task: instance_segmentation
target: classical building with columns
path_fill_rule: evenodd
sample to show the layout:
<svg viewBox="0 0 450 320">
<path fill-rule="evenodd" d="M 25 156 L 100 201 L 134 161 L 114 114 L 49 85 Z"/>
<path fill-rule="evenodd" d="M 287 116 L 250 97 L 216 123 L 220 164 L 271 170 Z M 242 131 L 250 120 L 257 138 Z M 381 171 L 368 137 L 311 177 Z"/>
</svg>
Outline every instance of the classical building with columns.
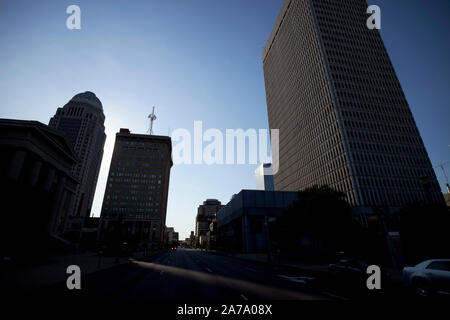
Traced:
<svg viewBox="0 0 450 320">
<path fill-rule="evenodd" d="M 0 148 L 1 152 L 0 163 L 0 202 L 2 206 L 2 221 L 0 225 L 0 254 L 13 254 L 26 250 L 29 254 L 33 252 L 41 252 L 48 243 L 48 235 L 60 235 L 64 232 L 71 206 L 73 203 L 78 182 L 71 174 L 71 168 L 79 161 L 73 149 L 62 134 L 39 122 L 7 119 L 0 119 Z"/>
<path fill-rule="evenodd" d="M 96 96 L 94 93 L 88 91 L 76 95 L 63 107 L 57 109 L 56 114 L 50 119 L 49 126 L 64 134 L 68 141 L 72 146 L 79 160 L 71 169 L 72 175 L 80 182 L 77 188 L 74 200 L 70 208 L 70 222 L 68 223 L 66 232 L 69 239 L 77 242 L 82 228 L 86 220 L 90 215 L 103 154 L 103 149 L 106 137 L 104 124 L 105 118 L 101 101 Z"/>
</svg>

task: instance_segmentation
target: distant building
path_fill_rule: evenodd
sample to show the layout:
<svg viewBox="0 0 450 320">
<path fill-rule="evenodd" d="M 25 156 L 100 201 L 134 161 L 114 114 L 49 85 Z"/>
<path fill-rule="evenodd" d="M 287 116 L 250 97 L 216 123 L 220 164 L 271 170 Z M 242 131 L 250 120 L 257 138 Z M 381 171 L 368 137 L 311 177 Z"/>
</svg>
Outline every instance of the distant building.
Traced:
<svg viewBox="0 0 450 320">
<path fill-rule="evenodd" d="M 178 242 L 179 240 L 179 235 L 177 231 L 176 233 L 173 227 L 166 227 L 166 236 L 167 242 L 168 244 L 172 244 L 174 242 Z"/>
<path fill-rule="evenodd" d="M 285 208 L 298 197 L 297 192 L 279 191 L 243 190 L 230 200 L 230 202 L 217 212 L 217 238 L 218 246 L 227 249 L 245 253 L 254 252 L 263 252 L 268 250 L 268 241 L 267 226 L 271 219 L 276 218 L 281 212 Z"/>
<path fill-rule="evenodd" d="M 168 241 L 172 241 L 172 237 L 174 230 L 174 228 L 172 227 L 166 227 L 165 231 L 167 235 L 167 239 Z"/>
<path fill-rule="evenodd" d="M 121 129 L 116 135 L 116 139 L 102 207 L 100 227 L 99 240 L 110 245 L 115 242 L 125 242 L 134 249 L 157 249 L 163 246 L 166 217 L 170 171 L 172 166 L 171 153 L 172 146 L 170 137 L 153 135 L 133 134 L 127 129 Z"/>
<path fill-rule="evenodd" d="M 206 248 L 209 250 L 214 250 L 216 249 L 217 239 L 217 219 L 218 218 L 214 217 L 211 222 L 209 228 L 209 230 L 206 234 Z"/>
<path fill-rule="evenodd" d="M 271 163 L 263 163 L 255 170 L 256 188 L 258 190 L 274 191 L 273 169 Z"/>
<path fill-rule="evenodd" d="M 70 212 L 70 207 L 74 200 L 78 182 L 71 174 L 71 168 L 76 164 L 78 159 L 72 147 L 61 133 L 37 121 L 31 121 L 0 119 L 0 201 L 2 208 L 2 221 L 0 225 L 0 256 L 7 255 L 23 250 L 29 255 L 43 250 L 47 241 L 46 237 L 50 235 L 59 236 L 63 234 Z"/>
<path fill-rule="evenodd" d="M 195 236 L 195 232 L 193 231 L 191 231 L 189 239 L 190 239 L 190 243 L 192 247 L 193 246 L 195 245 L 195 238 L 196 240 Z"/>
<path fill-rule="evenodd" d="M 220 210 L 223 206 L 219 200 L 213 199 L 207 199 L 203 204 L 199 206 L 196 218 L 196 224 L 195 237 L 199 242 L 200 246 L 206 244 L 206 233 L 209 231 L 210 225 L 218 210 Z"/>
<path fill-rule="evenodd" d="M 85 92 L 75 95 L 63 108 L 58 108 L 55 115 L 50 119 L 49 126 L 63 133 L 74 149 L 80 161 L 71 168 L 71 175 L 80 182 L 77 188 L 75 198 L 70 208 L 70 220 L 65 231 L 72 233 L 70 236 L 72 240 L 78 240 L 82 228 L 86 220 L 90 215 L 100 168 L 103 155 L 103 149 L 106 137 L 104 123 L 105 119 L 102 104 L 93 92 Z"/>
</svg>

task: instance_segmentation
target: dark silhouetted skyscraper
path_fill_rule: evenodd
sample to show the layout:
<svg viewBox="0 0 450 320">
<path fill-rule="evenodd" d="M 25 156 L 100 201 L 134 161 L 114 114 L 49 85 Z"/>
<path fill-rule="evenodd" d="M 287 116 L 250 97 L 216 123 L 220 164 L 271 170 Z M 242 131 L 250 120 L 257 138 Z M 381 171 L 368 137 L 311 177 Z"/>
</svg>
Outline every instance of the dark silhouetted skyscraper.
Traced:
<svg viewBox="0 0 450 320">
<path fill-rule="evenodd" d="M 117 134 L 106 188 L 102 207 L 99 239 L 107 245 L 113 246 L 118 242 L 126 242 L 132 250 L 158 249 L 162 246 L 164 239 L 170 171 L 172 166 L 171 152 L 172 148 L 170 137 L 153 135 L 133 134 L 127 129 L 122 129 Z"/>
<path fill-rule="evenodd" d="M 83 225 L 85 220 L 90 214 L 102 159 L 103 153 L 103 149 L 106 137 L 104 123 L 105 119 L 102 104 L 93 92 L 85 92 L 75 95 L 63 108 L 58 108 L 56 113 L 50 120 L 49 126 L 63 133 L 67 139 L 72 145 L 80 161 L 72 167 L 72 176 L 80 182 L 77 188 L 76 194 L 70 210 L 71 214 L 68 224 L 65 231 L 78 233 Z"/>
</svg>

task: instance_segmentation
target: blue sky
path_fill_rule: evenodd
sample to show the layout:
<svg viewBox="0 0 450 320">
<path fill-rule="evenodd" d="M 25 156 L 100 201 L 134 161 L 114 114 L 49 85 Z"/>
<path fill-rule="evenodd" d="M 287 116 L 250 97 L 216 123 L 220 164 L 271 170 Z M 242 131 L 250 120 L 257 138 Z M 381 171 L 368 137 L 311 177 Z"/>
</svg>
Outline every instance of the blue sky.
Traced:
<svg viewBox="0 0 450 320">
<path fill-rule="evenodd" d="M 268 128 L 261 54 L 283 1 L 278 0 L 166 0 L 130 1 L 121 0 L 71 1 L 39 1 L 1 0 L 0 5 L 0 94 L 1 98 L 0 117 L 37 120 L 47 124 L 57 107 L 62 106 L 75 94 L 89 90 L 95 92 L 103 103 L 106 120 L 107 141 L 93 208 L 94 215 L 99 215 L 116 132 L 123 126 L 136 133 L 145 133 L 148 127 L 147 116 L 155 104 L 158 119 L 155 123 L 155 134 L 165 135 L 177 128 L 185 128 L 192 131 L 194 120 L 202 120 L 204 129 L 217 128 L 225 132 L 225 128 Z M 382 12 L 382 35 L 434 166 L 450 160 L 450 131 L 448 123 L 450 116 L 450 52 L 449 29 L 450 2 L 446 0 L 415 0 L 403 1 L 375 0 L 368 3 L 380 5 Z M 177 165 L 172 168 L 166 225 L 175 227 L 183 239 L 193 230 L 197 206 L 207 198 L 217 198 L 226 204 L 233 194 L 241 190 L 254 188 L 254 165 Z M 73 3 L 81 7 L 81 30 L 67 30 L 66 25 L 66 8 Z M 443 173 L 437 169 L 438 178 L 444 187 Z M 445 166 L 450 177 L 450 163 Z"/>
</svg>

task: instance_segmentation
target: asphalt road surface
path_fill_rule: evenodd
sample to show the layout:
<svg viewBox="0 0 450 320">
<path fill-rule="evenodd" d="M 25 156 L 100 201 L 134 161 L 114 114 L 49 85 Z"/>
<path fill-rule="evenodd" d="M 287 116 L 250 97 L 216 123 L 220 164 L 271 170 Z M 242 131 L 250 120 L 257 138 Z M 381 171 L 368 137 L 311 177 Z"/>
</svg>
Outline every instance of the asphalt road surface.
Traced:
<svg viewBox="0 0 450 320">
<path fill-rule="evenodd" d="M 46 296 L 95 298 L 108 298 L 128 300 L 202 302 L 222 302 L 226 301 L 241 302 L 287 300 L 320 300 L 337 299 L 341 297 L 319 290 L 314 284 L 315 278 L 310 275 L 304 274 L 296 270 L 290 270 L 270 265 L 246 261 L 236 258 L 203 251 L 178 248 L 176 251 L 163 252 L 146 259 L 136 260 L 130 263 L 94 273 L 81 278 L 81 290 L 68 290 L 63 283 L 42 293 Z"/>
</svg>

